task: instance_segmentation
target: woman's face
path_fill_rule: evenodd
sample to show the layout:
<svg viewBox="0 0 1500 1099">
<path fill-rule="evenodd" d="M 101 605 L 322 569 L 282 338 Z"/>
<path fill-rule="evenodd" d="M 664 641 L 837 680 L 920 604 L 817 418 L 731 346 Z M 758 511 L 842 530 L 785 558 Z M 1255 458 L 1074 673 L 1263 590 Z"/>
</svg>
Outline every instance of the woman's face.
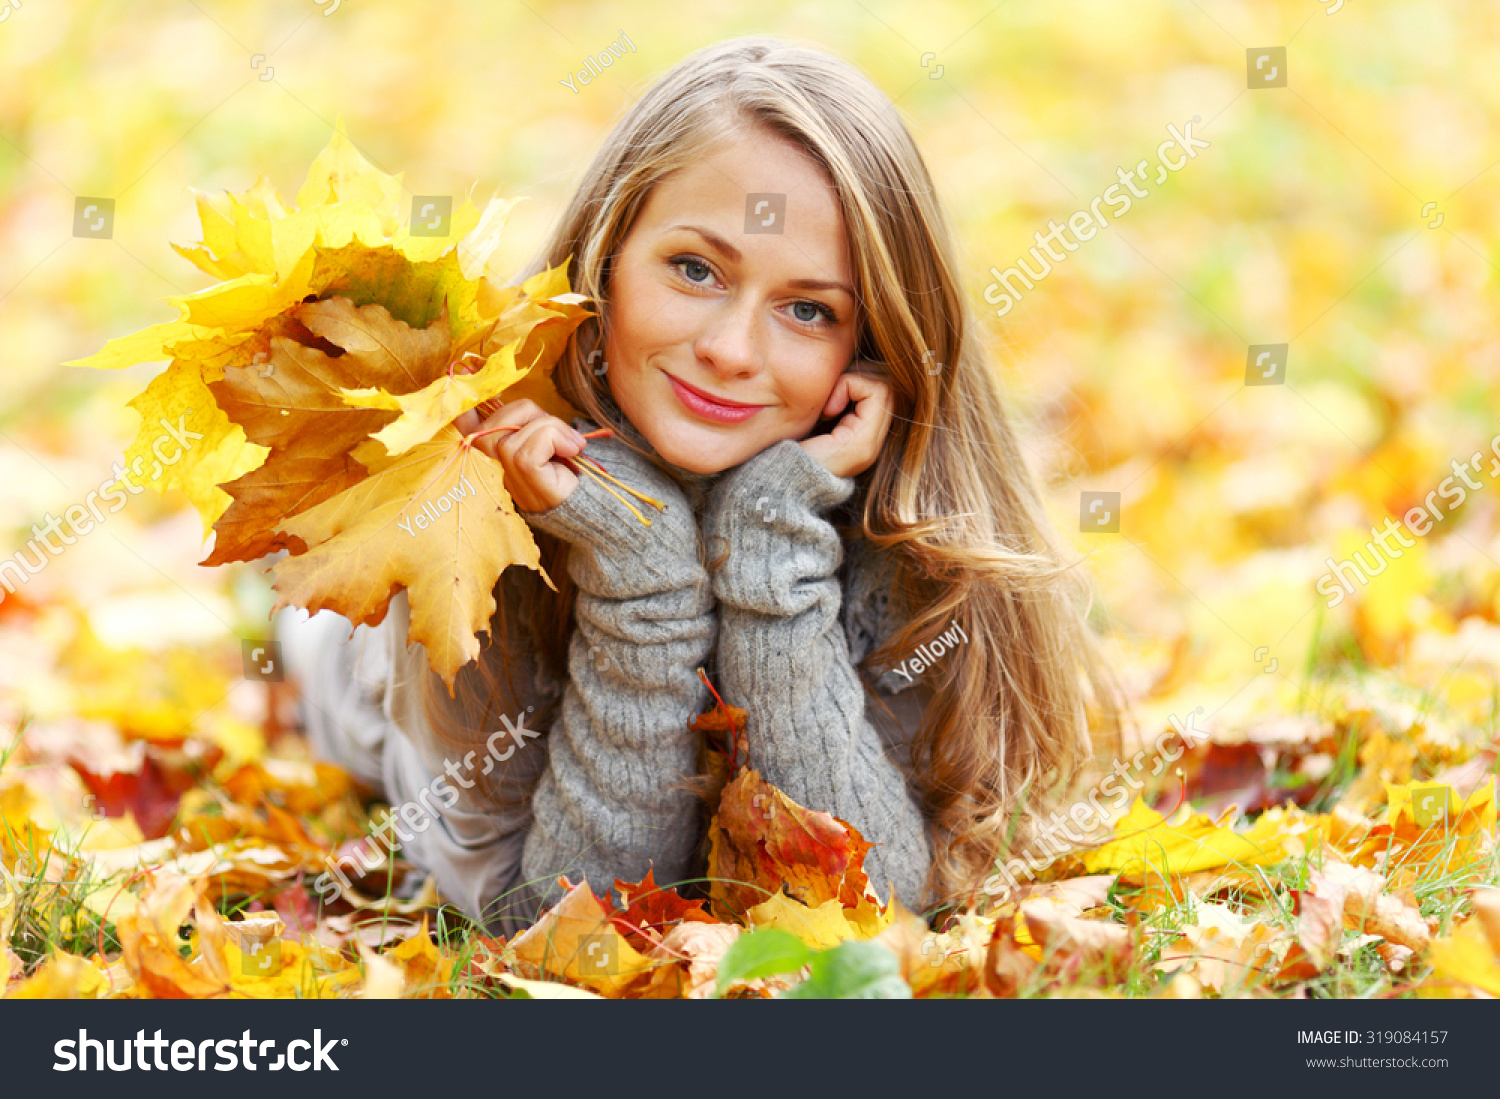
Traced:
<svg viewBox="0 0 1500 1099">
<path fill-rule="evenodd" d="M 818 167 L 788 141 L 756 130 L 745 129 L 717 152 L 667 177 L 654 188 L 616 256 L 607 303 L 606 376 L 613 398 L 627 418 L 668 462 L 695 473 L 715 473 L 739 464 L 782 439 L 803 439 L 817 422 L 838 376 L 849 366 L 856 345 L 857 315 L 843 220 L 835 195 Z"/>
</svg>

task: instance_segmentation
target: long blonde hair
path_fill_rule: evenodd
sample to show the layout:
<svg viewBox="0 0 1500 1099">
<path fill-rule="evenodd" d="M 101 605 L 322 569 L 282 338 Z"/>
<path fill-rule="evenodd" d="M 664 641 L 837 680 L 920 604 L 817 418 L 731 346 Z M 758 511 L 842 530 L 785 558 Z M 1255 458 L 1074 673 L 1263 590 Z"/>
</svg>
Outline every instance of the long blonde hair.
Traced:
<svg viewBox="0 0 1500 1099">
<path fill-rule="evenodd" d="M 755 36 L 728 40 L 694 52 L 659 78 L 623 113 L 595 157 L 539 255 L 521 277 L 568 260 L 573 289 L 594 300 L 600 314 L 577 329 L 554 372 L 558 391 L 578 410 L 633 445 L 641 438 L 619 411 L 592 364 L 603 355 L 611 263 L 653 187 L 748 124 L 792 142 L 820 164 L 842 208 L 862 312 L 857 357 L 880 363 L 895 395 L 895 420 L 878 460 L 856 480 L 857 534 L 897 558 L 895 595 L 908 623 L 861 662 L 868 691 L 871 665 L 888 665 L 957 622 L 971 640 L 923 676 L 934 691 L 912 746 L 912 779 L 933 829 L 935 857 L 927 887 L 934 899 L 955 904 L 971 901 L 998 859 L 1029 849 L 1039 817 L 1058 803 L 1091 755 L 1094 735 L 1119 735 L 1118 691 L 1086 619 L 1091 596 L 1090 579 L 1051 527 L 1005 411 L 997 375 L 987 361 L 960 284 L 949 236 L 926 165 L 890 100 L 847 61 L 773 37 Z M 566 545 L 536 532 L 555 593 L 529 570 L 511 569 L 498 587 L 492 638 L 506 638 L 506 609 L 526 620 L 540 660 L 556 677 L 564 676 L 574 594 L 566 578 Z M 461 672 L 453 698 L 433 675 L 423 675 L 423 709 L 442 742 L 473 749 L 517 696 L 507 646 L 494 645 Z M 641 450 L 670 476 L 681 472 Z M 545 731 L 550 713 L 531 722 Z"/>
</svg>

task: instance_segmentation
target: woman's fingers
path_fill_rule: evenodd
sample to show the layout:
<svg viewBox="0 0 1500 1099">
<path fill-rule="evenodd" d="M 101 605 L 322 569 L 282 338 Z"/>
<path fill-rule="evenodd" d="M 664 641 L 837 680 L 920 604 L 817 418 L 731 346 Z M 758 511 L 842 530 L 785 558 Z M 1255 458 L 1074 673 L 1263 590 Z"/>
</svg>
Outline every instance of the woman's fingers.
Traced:
<svg viewBox="0 0 1500 1099">
<path fill-rule="evenodd" d="M 849 399 L 847 379 L 852 375 L 846 373 L 840 375 L 833 387 L 822 411 L 825 417 L 831 417 L 839 414 L 847 406 Z"/>
<path fill-rule="evenodd" d="M 463 434 L 468 435 L 479 429 L 482 422 L 480 414 L 476 408 L 467 410 L 459 415 L 453 422 L 453 426 Z"/>
<path fill-rule="evenodd" d="M 890 389 L 884 382 L 856 375 L 844 375 L 840 383 L 853 407 L 846 412 L 832 432 L 851 446 L 869 451 L 867 455 L 872 461 L 888 429 L 891 417 Z"/>
<path fill-rule="evenodd" d="M 882 418 L 888 423 L 891 414 L 889 385 L 882 381 L 860 375 L 844 374 L 846 392 L 854 404 L 853 417 L 863 425 L 880 426 Z"/>
<path fill-rule="evenodd" d="M 477 410 L 469 410 L 453 422 L 468 436 L 478 432 L 483 433 L 473 444 L 492 458 L 498 458 L 498 446 L 505 438 L 528 423 L 549 416 L 529 398 L 506 403 L 496 412 L 479 422 Z"/>
<path fill-rule="evenodd" d="M 500 458 L 507 466 L 514 466 L 527 471 L 539 471 L 556 456 L 571 457 L 583 448 L 572 438 L 572 429 L 554 417 L 546 417 L 528 422 L 518 430 L 510 433 L 498 443 Z"/>
<path fill-rule="evenodd" d="M 518 507 L 526 511 L 545 511 L 562 502 L 578 485 L 578 477 L 555 458 L 570 458 L 581 452 L 587 443 L 578 432 L 558 418 L 545 414 L 527 421 L 515 431 L 504 433 L 498 444 L 498 459 L 505 468 L 507 487 Z"/>
<path fill-rule="evenodd" d="M 588 443 L 582 434 L 559 418 L 548 414 L 530 399 L 519 399 L 505 404 L 490 416 L 481 418 L 477 410 L 470 409 L 454 419 L 454 426 L 472 440 L 475 447 L 503 465 L 507 490 L 519 510 L 537 512 L 548 510 L 562 502 L 578 486 L 578 477 L 558 459 L 572 458 L 581 452 Z"/>
<path fill-rule="evenodd" d="M 829 416 L 847 410 L 828 435 L 810 437 L 800 444 L 837 476 L 853 476 L 873 464 L 888 433 L 893 414 L 890 386 L 882 380 L 858 373 L 845 373 L 837 380 L 824 409 Z"/>
</svg>

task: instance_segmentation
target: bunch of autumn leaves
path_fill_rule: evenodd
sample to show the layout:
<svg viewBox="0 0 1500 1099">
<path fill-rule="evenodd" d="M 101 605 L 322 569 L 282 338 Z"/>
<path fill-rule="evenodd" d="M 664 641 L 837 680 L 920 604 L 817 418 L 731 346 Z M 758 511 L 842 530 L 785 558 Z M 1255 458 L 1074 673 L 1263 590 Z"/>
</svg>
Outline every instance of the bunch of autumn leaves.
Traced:
<svg viewBox="0 0 1500 1099">
<path fill-rule="evenodd" d="M 196 195 L 203 243 L 174 249 L 222 283 L 175 299 L 180 318 L 113 341 L 78 365 L 112 369 L 168 357 L 171 365 L 131 402 L 144 423 L 125 460 L 148 454 L 164 423 L 186 428 L 194 445 L 155 484 L 184 490 L 215 537 L 206 565 L 252 560 L 286 549 L 274 572 L 279 605 L 335 610 L 357 623 L 379 623 L 398 589 L 409 592 L 411 641 L 425 644 L 430 664 L 447 681 L 479 652 L 478 633 L 488 628 L 499 573 L 512 563 L 543 571 L 530 529 L 516 513 L 498 464 L 479 452 L 450 424 L 467 409 L 526 397 L 564 420 L 576 414 L 554 389 L 549 376 L 572 331 L 590 314 L 570 291 L 565 263 L 509 288 L 484 274 L 514 200 L 493 200 L 483 213 L 467 201 L 452 216 L 447 237 L 415 235 L 399 221 L 401 181 L 372 167 L 347 140 L 341 123 L 289 209 L 263 177 L 244 194 Z"/>
</svg>

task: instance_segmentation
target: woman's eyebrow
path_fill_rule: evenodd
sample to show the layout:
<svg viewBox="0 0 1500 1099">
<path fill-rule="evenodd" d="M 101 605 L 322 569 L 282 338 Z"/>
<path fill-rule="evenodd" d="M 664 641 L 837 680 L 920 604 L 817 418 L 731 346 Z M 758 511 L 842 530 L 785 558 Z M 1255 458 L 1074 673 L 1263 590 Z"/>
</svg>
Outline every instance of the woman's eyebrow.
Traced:
<svg viewBox="0 0 1500 1099">
<path fill-rule="evenodd" d="M 742 262 L 743 256 L 740 250 L 726 239 L 713 231 L 697 225 L 675 224 L 667 227 L 664 231 L 682 230 L 695 233 L 722 252 L 734 263 Z M 855 297 L 854 293 L 846 284 L 837 281 L 810 279 L 797 279 L 789 281 L 787 285 L 800 289 L 823 290 L 833 290 L 843 292 L 851 298 Z"/>
</svg>

